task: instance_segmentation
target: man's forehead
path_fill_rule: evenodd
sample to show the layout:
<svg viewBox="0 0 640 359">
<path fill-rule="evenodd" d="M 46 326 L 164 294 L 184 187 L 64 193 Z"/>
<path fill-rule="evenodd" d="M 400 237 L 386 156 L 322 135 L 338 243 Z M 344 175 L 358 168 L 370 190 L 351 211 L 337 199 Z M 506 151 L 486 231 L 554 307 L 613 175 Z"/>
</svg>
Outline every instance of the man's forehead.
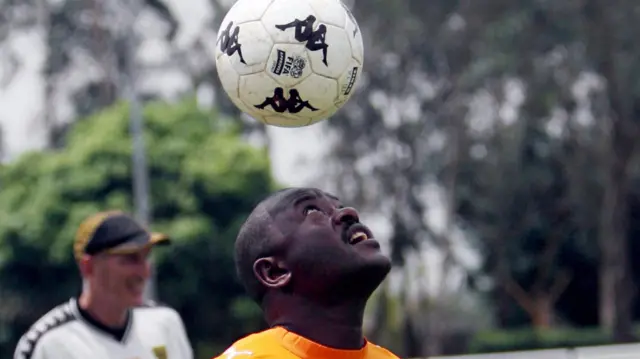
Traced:
<svg viewBox="0 0 640 359">
<path fill-rule="evenodd" d="M 264 203 L 264 208 L 273 215 L 278 213 L 291 206 L 299 200 L 309 198 L 319 198 L 326 197 L 339 202 L 341 200 L 336 196 L 316 188 L 289 188 L 280 191 L 268 198 Z"/>
</svg>

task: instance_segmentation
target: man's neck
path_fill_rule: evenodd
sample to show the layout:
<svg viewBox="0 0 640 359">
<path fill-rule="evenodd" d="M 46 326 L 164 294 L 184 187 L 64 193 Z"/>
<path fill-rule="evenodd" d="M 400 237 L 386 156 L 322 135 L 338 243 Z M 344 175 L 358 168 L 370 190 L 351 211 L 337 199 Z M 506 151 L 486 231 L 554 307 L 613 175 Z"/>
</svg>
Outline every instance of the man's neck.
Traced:
<svg viewBox="0 0 640 359">
<path fill-rule="evenodd" d="M 302 298 L 286 295 L 272 301 L 273 305 L 265 305 L 265 314 L 267 322 L 271 327 L 281 326 L 292 332 L 324 346 L 337 349 L 361 349 L 365 343 L 362 327 L 363 323 L 364 309 L 366 302 L 359 302 L 343 303 L 326 306 Z"/>
<path fill-rule="evenodd" d="M 87 312 L 94 318 L 104 325 L 111 328 L 120 328 L 126 326 L 128 308 L 122 308 L 116 307 L 109 303 L 107 298 L 98 296 L 91 293 L 83 292 L 78 300 L 78 305 Z"/>
</svg>

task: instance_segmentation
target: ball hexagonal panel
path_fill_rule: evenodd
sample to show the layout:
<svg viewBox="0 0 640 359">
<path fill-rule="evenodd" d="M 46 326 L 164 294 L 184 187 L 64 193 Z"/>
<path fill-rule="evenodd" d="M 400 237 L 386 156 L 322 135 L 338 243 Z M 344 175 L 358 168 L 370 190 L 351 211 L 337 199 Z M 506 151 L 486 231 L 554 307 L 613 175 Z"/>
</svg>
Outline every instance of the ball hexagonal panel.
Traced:
<svg viewBox="0 0 640 359">
<path fill-rule="evenodd" d="M 220 30 L 226 28 L 229 22 L 233 22 L 238 25 L 250 21 L 259 21 L 273 0 L 238 0 L 229 10 L 221 22 Z"/>
<path fill-rule="evenodd" d="M 285 116 L 276 116 L 270 115 L 272 116 L 265 116 L 263 120 L 267 124 L 279 127 L 284 127 L 288 128 L 301 127 L 308 125 L 311 121 L 310 119 L 297 117 L 293 118 Z"/>
<path fill-rule="evenodd" d="M 312 74 L 312 72 L 308 56 L 304 45 L 282 44 L 276 44 L 272 49 L 271 54 L 266 65 L 266 72 L 272 77 L 281 85 L 285 87 L 290 87 L 299 83 Z"/>
<path fill-rule="evenodd" d="M 311 49 L 307 48 L 313 72 L 331 78 L 337 78 L 346 68 L 353 56 L 349 40 L 346 31 L 342 28 L 331 25 L 320 24 L 325 30 L 324 45 L 319 44 Z"/>
<path fill-rule="evenodd" d="M 290 43 L 294 44 L 301 43 L 306 43 L 310 34 L 314 33 L 314 31 L 318 26 L 318 21 L 316 15 L 307 2 L 296 0 L 275 0 L 268 8 L 261 18 L 262 22 L 275 43 Z"/>
<path fill-rule="evenodd" d="M 344 28 L 346 21 L 347 13 L 345 12 L 341 1 L 337 0 L 309 0 L 309 2 L 314 11 L 317 16 L 319 22 L 332 25 L 339 27 Z"/>
<path fill-rule="evenodd" d="M 237 106 L 242 108 L 242 103 L 239 99 L 239 76 L 231 64 L 228 57 L 221 57 L 216 60 L 216 69 L 221 82 L 223 88 L 226 93 L 232 102 Z"/>
<path fill-rule="evenodd" d="M 310 125 L 320 122 L 321 122 L 329 118 L 335 114 L 338 110 L 338 108 L 334 106 L 326 110 L 321 114 L 318 115 L 308 123 L 307 122 L 307 126 Z"/>
<path fill-rule="evenodd" d="M 338 90 L 338 85 L 336 80 L 313 74 L 296 86 L 292 91 L 297 91 L 293 93 L 295 100 L 293 103 L 297 106 L 294 108 L 301 108 L 300 114 L 308 118 L 313 121 L 324 116 L 325 111 L 334 107 L 334 102 L 337 98 Z"/>
<path fill-rule="evenodd" d="M 360 64 L 353 58 L 348 67 L 338 79 L 338 95 L 336 100 L 334 103 L 338 108 L 342 107 L 349 99 L 352 95 L 355 89 L 362 74 L 362 68 Z"/>
<path fill-rule="evenodd" d="M 362 36 L 359 26 L 355 18 L 347 6 L 342 3 L 342 7 L 343 6 L 347 15 L 346 22 L 344 27 L 350 42 L 352 55 L 362 66 L 364 59 L 364 48 Z"/>
<path fill-rule="evenodd" d="M 216 59 L 225 54 L 225 51 L 220 51 L 221 34 L 231 35 L 237 26 L 250 21 L 259 21 L 273 0 L 239 0 L 231 7 L 223 19 L 217 33 L 216 54 Z"/>
<path fill-rule="evenodd" d="M 226 28 L 221 29 L 216 45 L 216 59 L 223 57 L 228 57 L 232 66 L 238 74 L 243 75 L 257 72 L 263 70 L 267 59 L 273 46 L 273 42 L 260 21 L 253 21 L 247 22 L 237 25 L 231 21 Z"/>
</svg>

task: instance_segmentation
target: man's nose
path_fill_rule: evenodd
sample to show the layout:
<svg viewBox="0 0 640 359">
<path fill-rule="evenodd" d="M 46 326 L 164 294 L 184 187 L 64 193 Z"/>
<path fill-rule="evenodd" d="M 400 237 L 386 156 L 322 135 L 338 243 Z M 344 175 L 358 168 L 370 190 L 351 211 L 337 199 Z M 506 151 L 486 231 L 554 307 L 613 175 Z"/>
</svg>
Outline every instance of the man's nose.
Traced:
<svg viewBox="0 0 640 359">
<path fill-rule="evenodd" d="M 353 208 L 349 207 L 344 208 L 340 209 L 335 212 L 333 218 L 334 225 L 350 225 L 359 222 L 359 215 L 357 211 Z"/>
<path fill-rule="evenodd" d="M 146 279 L 147 278 L 151 275 L 151 265 L 149 259 L 146 257 L 140 256 L 142 257 L 138 258 L 137 264 L 135 267 L 136 274 Z"/>
<path fill-rule="evenodd" d="M 140 278 L 144 280 L 147 280 L 149 277 L 150 279 L 152 268 L 148 265 L 141 267 L 134 272 L 135 276 Z"/>
</svg>

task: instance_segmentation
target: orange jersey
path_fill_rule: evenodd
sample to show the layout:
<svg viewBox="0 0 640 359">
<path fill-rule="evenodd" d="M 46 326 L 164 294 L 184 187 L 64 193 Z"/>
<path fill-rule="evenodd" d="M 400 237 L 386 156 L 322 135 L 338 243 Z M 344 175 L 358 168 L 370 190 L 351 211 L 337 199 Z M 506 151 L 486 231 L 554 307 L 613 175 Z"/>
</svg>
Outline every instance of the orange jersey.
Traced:
<svg viewBox="0 0 640 359">
<path fill-rule="evenodd" d="M 215 359 L 398 359 L 398 357 L 389 351 L 381 347 L 368 342 L 362 349 L 356 350 L 342 350 L 326 347 L 311 341 L 298 335 L 288 331 L 281 327 L 276 327 L 243 338 L 237 341 L 223 353 Z"/>
</svg>

